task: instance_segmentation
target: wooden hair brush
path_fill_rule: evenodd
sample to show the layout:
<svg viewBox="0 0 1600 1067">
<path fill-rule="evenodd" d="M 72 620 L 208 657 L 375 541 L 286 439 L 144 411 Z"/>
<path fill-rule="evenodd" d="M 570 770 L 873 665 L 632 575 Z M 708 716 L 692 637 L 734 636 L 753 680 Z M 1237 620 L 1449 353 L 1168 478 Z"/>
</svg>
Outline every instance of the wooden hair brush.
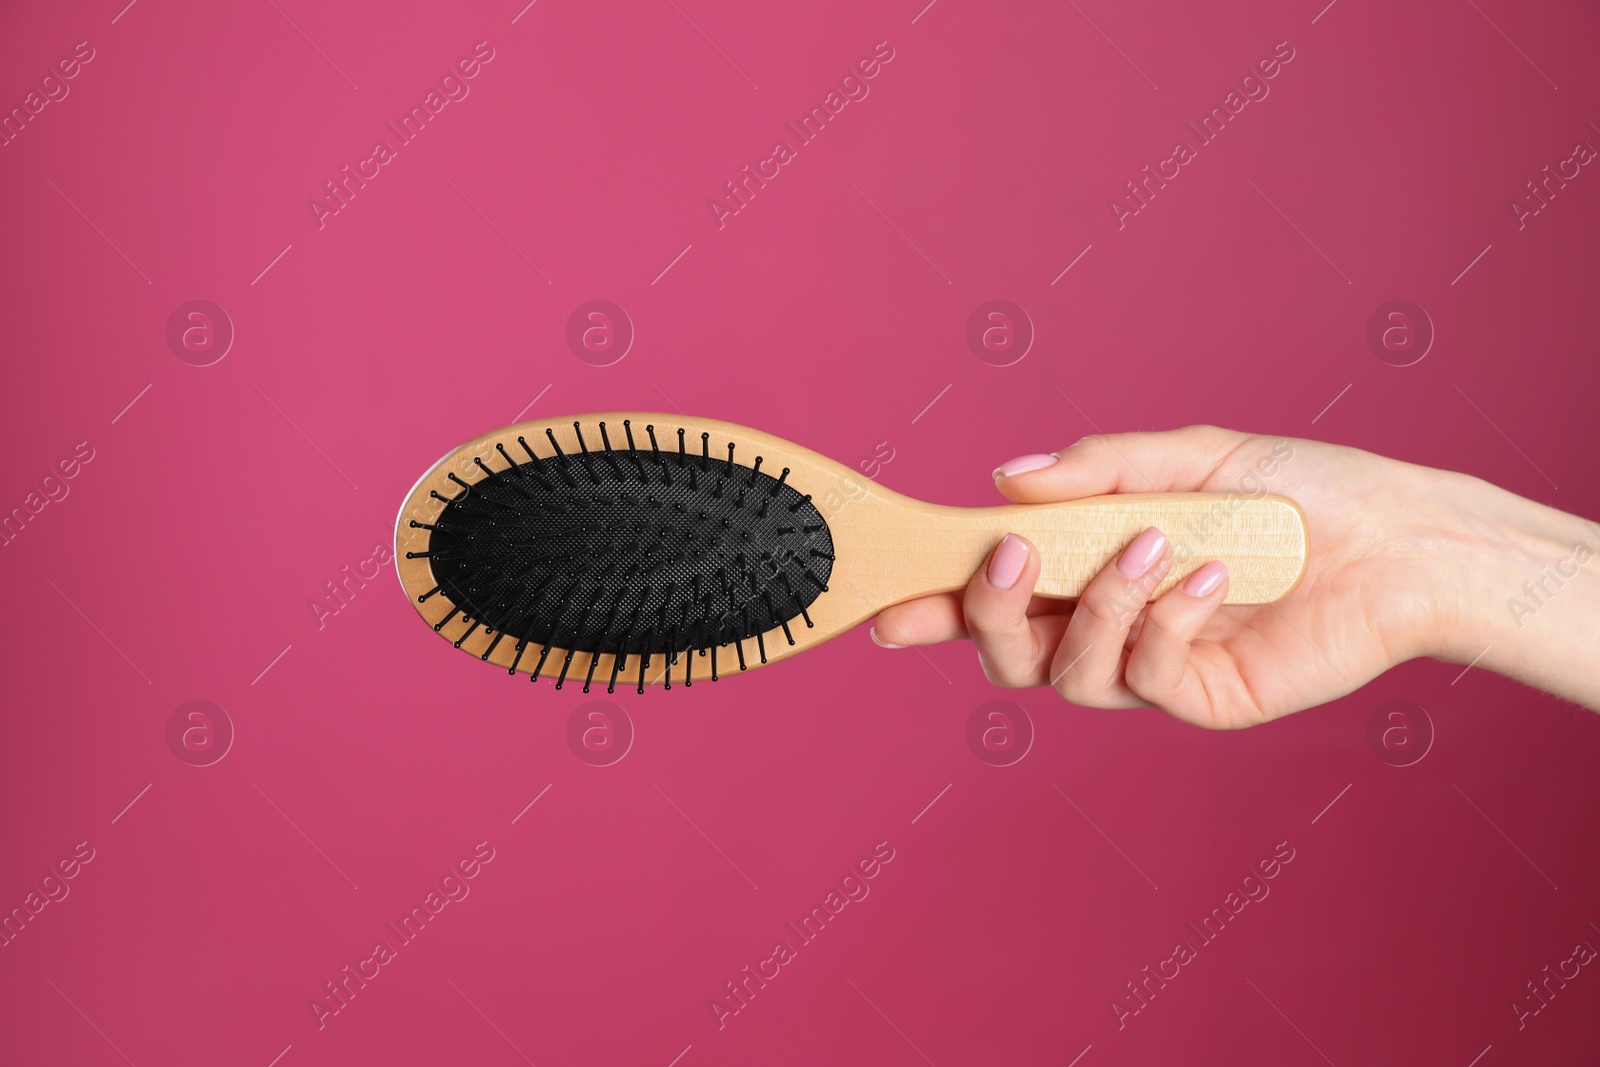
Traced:
<svg viewBox="0 0 1600 1067">
<path fill-rule="evenodd" d="M 585 693 L 598 676 L 612 693 L 618 678 L 671 687 L 674 670 L 684 685 L 725 672 L 785 658 L 852 628 L 889 605 L 926 594 L 963 588 L 992 547 L 1009 531 L 1025 535 L 1039 548 L 1042 567 L 1036 595 L 1072 599 L 1137 533 L 1154 524 L 1191 552 L 1155 589 L 1159 593 L 1211 558 L 1226 562 L 1230 578 L 1226 604 L 1260 604 L 1281 598 L 1298 583 L 1306 564 L 1307 528 L 1299 505 L 1281 496 L 1204 493 L 1122 494 L 1056 503 L 974 508 L 938 506 L 897 494 L 827 457 L 759 431 L 715 420 L 642 413 L 617 413 L 531 421 L 486 434 L 455 449 L 422 477 L 403 504 L 396 530 L 398 576 L 423 619 L 456 647 L 515 673 L 554 677 L 556 689 L 581 674 Z"/>
</svg>

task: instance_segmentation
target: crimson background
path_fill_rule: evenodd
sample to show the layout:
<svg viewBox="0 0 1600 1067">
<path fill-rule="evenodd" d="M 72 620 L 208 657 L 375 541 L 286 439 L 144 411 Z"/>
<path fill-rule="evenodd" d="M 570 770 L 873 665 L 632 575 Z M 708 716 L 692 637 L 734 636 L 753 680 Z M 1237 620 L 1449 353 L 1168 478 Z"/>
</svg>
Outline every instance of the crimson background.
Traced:
<svg viewBox="0 0 1600 1067">
<path fill-rule="evenodd" d="M 0 1058 L 9 1063 L 922 1063 L 1593 1063 L 1600 982 L 1586 970 L 1520 1031 L 1510 1002 L 1579 941 L 1600 942 L 1596 716 L 1476 669 L 1416 661 L 1331 704 L 1246 733 L 1208 734 L 1150 711 L 1101 712 L 987 687 L 968 646 L 884 653 L 859 630 L 797 659 L 711 687 L 613 696 L 637 734 L 620 763 L 591 767 L 567 745 L 568 717 L 588 699 L 477 667 L 421 627 L 388 569 L 320 627 L 310 601 L 392 535 L 394 509 L 420 473 L 455 444 L 520 416 L 672 409 L 754 425 L 854 464 L 888 441 L 884 485 L 944 504 L 993 504 L 993 466 L 1088 434 L 1202 422 L 1337 441 L 1480 476 L 1569 511 L 1599 515 L 1592 444 L 1597 195 L 1588 167 L 1521 229 L 1509 201 L 1580 142 L 1600 145 L 1595 4 L 1475 2 L 937 3 L 347 3 L 8 4 L 0 37 L 0 97 L 8 110 L 80 39 L 96 56 L 0 155 L 4 186 L 4 509 L 16 507 L 81 440 L 96 456 L 0 555 L 7 593 L 1 903 L 9 911 L 84 839 L 96 856 L 0 955 Z M 896 850 L 870 891 L 721 1029 L 707 1004 L 880 840 Z M 896 56 L 815 142 L 722 228 L 706 203 L 882 40 Z M 322 228 L 306 205 L 480 40 L 496 51 L 469 89 Z M 496 851 L 470 889 L 322 1028 L 308 1002 L 482 840 Z M 1196 160 L 1120 230 L 1107 202 L 1283 40 L 1296 57 Z M 1270 891 L 1121 1029 L 1110 1002 L 1283 840 L 1296 850 Z M 1394 368 L 1366 347 L 1367 317 L 1391 298 L 1424 306 L 1438 337 L 1421 363 Z M 1022 306 L 1038 337 L 1020 363 L 994 368 L 966 347 L 967 316 L 994 297 Z M 623 307 L 638 337 L 620 363 L 592 367 L 567 348 L 567 316 L 595 297 Z M 986 766 L 966 745 L 968 717 L 995 697 L 1024 708 L 1037 735 L 1020 763 Z M 195 368 L 167 346 L 168 316 L 191 298 L 219 304 L 238 332 L 225 359 Z M 1420 764 L 1392 767 L 1366 744 L 1368 718 L 1395 698 L 1426 708 L 1437 738 Z M 173 709 L 196 698 L 222 706 L 237 735 L 220 763 L 187 766 L 166 741 Z"/>
</svg>

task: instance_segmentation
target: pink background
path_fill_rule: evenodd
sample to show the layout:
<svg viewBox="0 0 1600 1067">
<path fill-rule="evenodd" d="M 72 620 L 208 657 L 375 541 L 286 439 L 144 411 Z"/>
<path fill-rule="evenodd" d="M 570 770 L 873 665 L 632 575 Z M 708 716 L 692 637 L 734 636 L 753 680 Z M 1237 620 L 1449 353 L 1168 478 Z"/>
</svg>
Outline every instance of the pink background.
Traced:
<svg viewBox="0 0 1600 1067">
<path fill-rule="evenodd" d="M 887 654 L 861 630 L 789 662 L 705 688 L 610 697 L 633 725 L 632 749 L 608 767 L 568 740 L 569 718 L 595 696 L 512 683 L 426 632 L 387 567 L 320 624 L 311 602 L 388 541 L 401 496 L 447 449 L 519 416 L 672 408 L 759 427 L 854 464 L 889 443 L 884 485 L 944 504 L 993 504 L 992 467 L 1094 433 L 1202 422 L 1332 440 L 1478 475 L 1574 513 L 1600 516 L 1592 435 L 1600 175 L 1588 166 L 1520 229 L 1510 200 L 1581 141 L 1600 146 L 1600 12 L 1585 2 L 1108 4 L 646 2 L 641 4 L 109 3 L 12 7 L 0 20 L 0 101 L 9 111 L 82 39 L 95 55 L 4 149 L 4 510 L 22 506 L 80 441 L 94 453 L 0 552 L 7 593 L 1 904 L 9 913 L 82 841 L 95 856 L 0 951 L 0 1062 L 89 1064 L 714 1064 L 1587 1064 L 1600 1040 L 1600 977 L 1586 968 L 1519 1031 L 1511 1002 L 1583 940 L 1600 947 L 1600 718 L 1481 671 L 1417 661 L 1330 705 L 1246 733 L 1208 734 L 1149 711 L 1102 712 L 987 687 L 969 646 Z M 869 88 L 721 229 L 706 204 L 882 40 L 894 51 Z M 320 230 L 307 202 L 483 40 L 494 50 L 468 87 Z M 1107 202 L 1285 40 L 1295 58 L 1121 230 Z M 417 938 L 321 1026 L 310 1003 L 481 840 L 494 855 Z M 721 1028 L 710 1004 L 882 841 L 895 859 Z M 1136 1016 L 1110 1005 L 1284 841 L 1295 859 Z M 1394 298 L 1425 307 L 1438 337 L 1421 363 L 1391 367 L 1366 345 L 1368 316 Z M 595 367 L 568 350 L 567 317 L 591 298 L 624 308 L 638 336 L 620 363 Z M 994 298 L 1020 305 L 1037 335 L 1021 362 L 991 367 L 964 340 L 972 310 Z M 194 298 L 222 307 L 238 335 L 219 363 L 193 367 L 167 344 L 168 317 Z M 1373 712 L 1392 699 L 1424 708 L 1436 737 L 1422 762 L 1394 767 L 1366 739 Z M 997 698 L 1022 708 L 1035 736 L 1020 762 L 992 767 L 967 745 L 973 711 Z M 222 761 L 194 767 L 167 740 L 174 709 L 194 699 L 219 705 L 236 735 Z"/>
</svg>

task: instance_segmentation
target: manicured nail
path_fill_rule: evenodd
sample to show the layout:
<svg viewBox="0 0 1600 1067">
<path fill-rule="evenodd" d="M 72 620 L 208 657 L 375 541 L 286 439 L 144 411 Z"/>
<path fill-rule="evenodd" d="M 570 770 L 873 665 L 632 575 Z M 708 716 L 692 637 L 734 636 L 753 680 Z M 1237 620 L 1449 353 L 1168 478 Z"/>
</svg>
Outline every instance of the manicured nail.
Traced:
<svg viewBox="0 0 1600 1067">
<path fill-rule="evenodd" d="M 1057 462 L 1058 457 L 1053 454 L 1029 454 L 1008 461 L 994 470 L 994 478 L 1015 476 L 1024 473 L 1045 468 Z"/>
<path fill-rule="evenodd" d="M 885 641 L 878 634 L 874 626 L 869 630 L 869 634 L 874 643 L 884 648 L 891 649 L 898 649 L 906 646 Z"/>
<path fill-rule="evenodd" d="M 1134 579 L 1142 577 L 1161 557 L 1168 543 L 1161 531 L 1155 527 L 1149 527 L 1136 537 L 1123 552 L 1117 561 L 1116 568 L 1125 578 Z"/>
<path fill-rule="evenodd" d="M 1214 591 L 1227 576 L 1226 566 L 1220 561 L 1211 561 L 1192 573 L 1182 584 L 1183 592 L 1191 597 L 1202 598 Z"/>
<path fill-rule="evenodd" d="M 987 577 L 990 584 L 997 589 L 1004 590 L 1010 589 L 1020 577 L 1028 558 L 1027 544 L 1014 535 L 1008 534 L 993 553 L 987 572 Z"/>
</svg>

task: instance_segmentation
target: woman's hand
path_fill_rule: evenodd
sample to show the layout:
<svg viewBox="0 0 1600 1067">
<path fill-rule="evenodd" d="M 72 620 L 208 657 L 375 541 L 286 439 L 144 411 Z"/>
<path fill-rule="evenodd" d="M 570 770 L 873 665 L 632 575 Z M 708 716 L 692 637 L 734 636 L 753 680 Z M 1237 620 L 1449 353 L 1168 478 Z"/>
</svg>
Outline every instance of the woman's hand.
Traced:
<svg viewBox="0 0 1600 1067">
<path fill-rule="evenodd" d="M 1425 654 L 1464 663 L 1482 655 L 1487 665 L 1600 707 L 1600 684 L 1595 666 L 1559 667 L 1531 650 L 1507 602 L 1527 575 L 1572 552 L 1583 523 L 1468 476 L 1409 464 L 1347 447 L 1197 426 L 1174 431 L 1089 437 L 1058 453 L 1014 459 L 994 472 L 998 489 L 1016 503 L 1052 502 L 1112 493 L 1197 491 L 1283 494 L 1299 502 L 1309 520 L 1309 561 L 1303 580 L 1287 597 L 1266 606 L 1222 606 L 1228 583 L 1223 565 L 1200 555 L 1183 563 L 1190 576 L 1152 601 L 1148 596 L 1174 564 L 1173 545 L 1154 527 L 1139 535 L 1096 577 L 1076 603 L 1032 597 L 1040 566 L 1036 547 L 1014 534 L 1001 542 L 963 592 L 924 597 L 885 609 L 874 624 L 873 638 L 888 648 L 970 638 L 992 683 L 1009 687 L 1049 685 L 1073 704 L 1109 708 L 1152 706 L 1209 729 L 1249 726 L 1340 697 L 1400 662 Z M 1600 615 L 1600 583 L 1580 569 L 1572 580 L 1583 587 L 1562 606 L 1594 635 Z M 1501 656 L 1485 654 L 1499 640 Z M 1592 556 L 1600 537 L 1588 535 Z"/>
</svg>

